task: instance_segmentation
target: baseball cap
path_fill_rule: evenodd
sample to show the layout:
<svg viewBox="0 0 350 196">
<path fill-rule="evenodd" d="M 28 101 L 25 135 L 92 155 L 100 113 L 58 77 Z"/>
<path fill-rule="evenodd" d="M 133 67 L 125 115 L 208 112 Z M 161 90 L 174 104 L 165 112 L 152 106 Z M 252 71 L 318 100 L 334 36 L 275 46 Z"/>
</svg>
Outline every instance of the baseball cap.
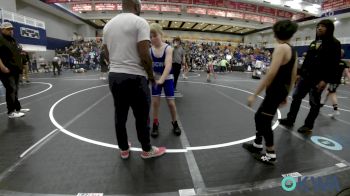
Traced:
<svg viewBox="0 0 350 196">
<path fill-rule="evenodd" d="M 9 22 L 3 22 L 0 27 L 2 29 L 9 29 L 9 28 L 13 29 L 14 28 L 12 24 Z"/>
</svg>

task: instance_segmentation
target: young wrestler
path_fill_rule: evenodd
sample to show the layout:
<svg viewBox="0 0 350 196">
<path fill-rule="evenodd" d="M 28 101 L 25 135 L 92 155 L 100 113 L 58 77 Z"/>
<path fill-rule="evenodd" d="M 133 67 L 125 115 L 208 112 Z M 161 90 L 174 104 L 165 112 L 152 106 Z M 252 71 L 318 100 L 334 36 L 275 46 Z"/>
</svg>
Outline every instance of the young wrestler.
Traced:
<svg viewBox="0 0 350 196">
<path fill-rule="evenodd" d="M 266 76 L 261 83 L 254 94 L 248 98 L 248 106 L 251 107 L 255 101 L 257 96 L 264 90 L 266 89 L 266 94 L 263 101 L 255 115 L 256 133 L 256 138 L 253 143 L 244 143 L 243 147 L 253 154 L 260 161 L 273 164 L 276 160 L 276 155 L 274 145 L 274 140 L 272 128 L 272 121 L 279 106 L 286 103 L 287 97 L 296 79 L 297 69 L 296 52 L 290 44 L 290 41 L 293 35 L 297 30 L 297 24 L 289 20 L 284 20 L 276 23 L 273 27 L 274 34 L 278 44 L 274 50 L 270 68 Z M 263 146 L 262 142 L 263 138 L 265 139 L 266 153 L 262 155 Z"/>
<path fill-rule="evenodd" d="M 174 77 L 172 71 L 172 59 L 173 49 L 169 45 L 162 41 L 163 32 L 161 27 L 158 23 L 154 23 L 150 25 L 151 31 L 151 38 L 152 48 L 150 49 L 153 62 L 153 69 L 155 77 L 156 83 L 152 88 L 152 96 L 153 118 L 153 128 L 151 134 L 152 137 L 157 137 L 159 134 L 159 123 L 158 118 L 159 114 L 160 98 L 162 89 L 164 89 L 165 94 L 170 111 L 172 119 L 173 133 L 178 136 L 181 135 L 181 131 L 178 125 L 177 120 L 177 114 L 174 95 Z"/>
</svg>

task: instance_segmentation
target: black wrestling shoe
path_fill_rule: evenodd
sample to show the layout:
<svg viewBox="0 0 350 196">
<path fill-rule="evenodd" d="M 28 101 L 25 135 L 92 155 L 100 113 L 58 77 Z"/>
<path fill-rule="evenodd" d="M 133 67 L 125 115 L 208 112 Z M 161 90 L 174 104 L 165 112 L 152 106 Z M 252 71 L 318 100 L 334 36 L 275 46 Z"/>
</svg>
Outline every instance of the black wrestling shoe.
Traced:
<svg viewBox="0 0 350 196">
<path fill-rule="evenodd" d="M 153 123 L 153 127 L 152 130 L 151 135 L 153 138 L 157 138 L 159 135 L 159 124 Z"/>
<path fill-rule="evenodd" d="M 179 126 L 178 125 L 177 121 L 173 122 L 172 121 L 173 129 L 172 128 L 173 133 L 177 136 L 180 136 L 181 134 L 181 130 Z"/>
</svg>

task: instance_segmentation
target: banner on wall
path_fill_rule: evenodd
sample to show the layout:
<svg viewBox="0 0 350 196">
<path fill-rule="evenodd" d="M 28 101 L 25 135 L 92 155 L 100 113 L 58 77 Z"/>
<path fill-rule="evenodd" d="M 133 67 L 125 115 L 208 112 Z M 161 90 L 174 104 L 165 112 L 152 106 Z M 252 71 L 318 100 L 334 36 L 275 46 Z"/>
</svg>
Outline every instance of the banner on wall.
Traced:
<svg viewBox="0 0 350 196">
<path fill-rule="evenodd" d="M 25 24 L 19 23 L 12 21 L 5 20 L 6 22 L 10 22 L 13 25 L 14 29 L 14 37 L 19 44 L 32 45 L 38 46 L 42 46 L 46 47 L 47 45 L 47 43 L 46 30 L 41 28 L 30 26 Z"/>
<path fill-rule="evenodd" d="M 49 3 L 62 3 L 77 2 L 84 2 L 81 0 L 47 0 L 44 2 Z"/>
<path fill-rule="evenodd" d="M 239 12 L 232 12 L 228 11 L 226 16 L 230 18 L 233 18 L 244 19 L 244 14 Z"/>
<path fill-rule="evenodd" d="M 72 7 L 72 11 L 76 12 L 81 11 L 90 11 L 94 10 L 92 8 L 92 4 L 90 3 L 86 3 L 84 4 L 73 4 Z"/>
<path fill-rule="evenodd" d="M 181 7 L 176 5 L 161 5 L 161 11 L 164 12 L 181 12 Z"/>
<path fill-rule="evenodd" d="M 199 14 L 206 15 L 206 11 L 208 11 L 204 8 L 194 7 L 187 7 L 187 13 L 194 14 Z"/>
<path fill-rule="evenodd" d="M 95 10 L 100 11 L 110 11 L 117 10 L 118 6 L 118 4 L 114 3 L 95 3 Z"/>
<path fill-rule="evenodd" d="M 348 8 L 350 8 L 350 0 L 324 0 L 322 4 L 322 10 L 326 11 L 328 10 L 332 11 Z"/>
<path fill-rule="evenodd" d="M 216 16 L 225 17 L 226 15 L 226 11 L 213 9 L 208 9 L 207 12 L 208 15 Z"/>
<path fill-rule="evenodd" d="M 40 39 L 40 34 L 38 30 L 33 29 L 25 27 L 20 27 L 20 35 L 23 37 L 31 38 L 36 39 Z"/>
<path fill-rule="evenodd" d="M 182 5 L 187 5 L 187 13 L 194 14 L 207 14 L 215 16 L 225 17 L 226 15 L 224 12 L 229 13 L 230 11 L 235 12 L 243 12 L 248 15 L 251 14 L 255 15 L 259 15 L 263 22 L 267 21 L 272 22 L 271 18 L 266 18 L 262 19 L 262 17 L 273 17 L 291 19 L 296 20 L 307 16 L 306 14 L 299 12 L 294 12 L 282 10 L 276 8 L 244 2 L 240 2 L 229 0 L 143 0 L 142 11 L 172 12 L 182 12 Z M 121 1 L 119 0 L 112 3 L 106 3 L 108 2 L 100 3 L 89 3 L 85 0 L 46 0 L 47 3 L 72 3 L 71 6 L 72 10 L 76 12 L 85 11 L 105 11 L 112 11 L 121 10 Z M 350 0 L 326 0 L 323 4 L 323 9 L 330 8 L 350 6 Z M 220 8 L 227 8 L 232 10 L 218 12 L 220 11 L 218 10 L 205 7 L 196 7 L 201 5 Z M 237 18 L 241 18 L 239 14 L 238 17 L 234 17 L 230 16 L 231 14 L 227 14 L 228 16 L 226 17 Z M 253 18 L 256 22 L 258 17 L 252 17 L 248 16 L 245 18 Z M 197 5 L 195 6 L 188 6 L 189 5 Z M 181 5 L 175 5 L 180 3 Z"/>
</svg>

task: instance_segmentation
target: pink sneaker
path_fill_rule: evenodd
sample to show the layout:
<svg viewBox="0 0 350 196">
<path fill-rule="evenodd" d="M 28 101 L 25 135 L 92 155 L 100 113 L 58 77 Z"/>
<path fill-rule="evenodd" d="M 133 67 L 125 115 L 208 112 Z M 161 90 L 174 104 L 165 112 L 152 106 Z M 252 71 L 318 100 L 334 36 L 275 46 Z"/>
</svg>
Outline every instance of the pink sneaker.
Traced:
<svg viewBox="0 0 350 196">
<path fill-rule="evenodd" d="M 121 158 L 124 159 L 128 159 L 130 155 L 130 150 L 131 144 L 129 141 L 128 145 L 129 143 L 129 149 L 124 151 L 121 150 L 120 153 Z"/>
<path fill-rule="evenodd" d="M 166 152 L 166 148 L 164 147 L 158 147 L 152 146 L 152 149 L 148 152 L 142 151 L 141 156 L 143 159 L 147 159 L 157 157 L 159 157 L 165 154 Z"/>
</svg>

